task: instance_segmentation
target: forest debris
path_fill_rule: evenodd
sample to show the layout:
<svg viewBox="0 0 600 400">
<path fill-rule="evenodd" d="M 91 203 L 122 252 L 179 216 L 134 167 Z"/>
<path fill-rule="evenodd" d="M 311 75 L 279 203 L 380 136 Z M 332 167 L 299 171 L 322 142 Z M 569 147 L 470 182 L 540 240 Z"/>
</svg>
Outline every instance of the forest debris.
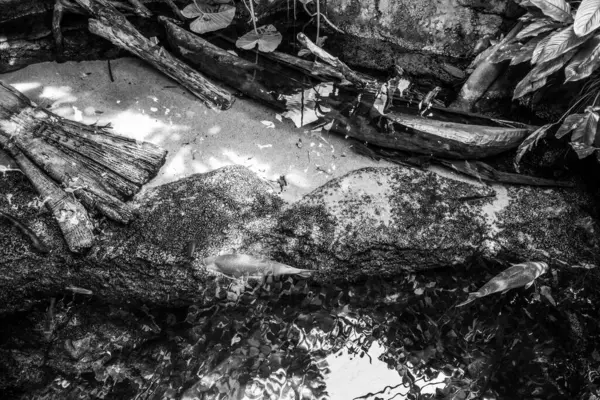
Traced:
<svg viewBox="0 0 600 400">
<path fill-rule="evenodd" d="M 143 59 L 157 69 L 174 79 L 205 103 L 209 107 L 221 110 L 229 109 L 234 101 L 233 96 L 222 88 L 209 81 L 202 75 L 166 51 L 163 47 L 154 45 L 151 41 L 140 33 L 124 16 L 105 0 L 75 0 L 95 18 L 89 20 L 89 28 L 91 32 L 108 40 L 119 47 L 124 49 Z"/>
<path fill-rule="evenodd" d="M 8 221 L 25 235 L 29 238 L 35 250 L 41 253 L 46 254 L 50 252 L 48 248 L 38 237 L 33 231 L 15 217 L 7 212 L 0 210 L 0 218 L 3 218 Z"/>
</svg>

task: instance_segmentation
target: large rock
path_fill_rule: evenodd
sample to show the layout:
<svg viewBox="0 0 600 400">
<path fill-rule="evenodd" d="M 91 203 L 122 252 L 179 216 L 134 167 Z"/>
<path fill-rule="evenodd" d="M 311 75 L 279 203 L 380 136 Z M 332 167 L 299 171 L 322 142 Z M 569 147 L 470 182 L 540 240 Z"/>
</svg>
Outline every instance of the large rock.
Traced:
<svg viewBox="0 0 600 400">
<path fill-rule="evenodd" d="M 514 11 L 511 0 L 492 0 L 488 1 L 470 0 L 428 0 L 422 1 L 400 0 L 329 0 L 328 10 L 334 23 L 349 34 L 362 38 L 381 39 L 395 44 L 407 50 L 415 50 L 458 57 L 470 54 L 479 39 L 497 34 L 505 18 L 512 15 Z"/>
<path fill-rule="evenodd" d="M 288 238 L 283 244 L 283 253 L 288 255 L 289 262 L 305 268 L 312 268 L 316 265 L 329 279 L 350 278 L 373 274 L 390 275 L 411 271 L 462 264 L 475 255 L 519 261 L 530 260 L 546 260 L 560 265 L 591 262 L 599 251 L 598 239 L 590 236 L 583 226 L 593 200 L 576 190 L 476 185 L 446 178 L 434 173 L 399 167 L 395 168 L 369 168 L 358 170 L 331 181 L 303 198 L 284 213 L 277 229 Z"/>
<path fill-rule="evenodd" d="M 318 279 L 325 281 L 354 279 L 370 275 L 392 276 L 407 272 L 463 264 L 476 255 L 520 261 L 532 259 L 566 263 L 591 262 L 598 251 L 598 237 L 590 234 L 585 219 L 592 201 L 579 192 L 572 190 L 525 188 L 492 188 L 448 179 L 434 173 L 401 167 L 361 169 L 331 181 L 287 208 L 268 185 L 247 169 L 236 166 L 194 176 L 143 192 L 136 201 L 140 217 L 128 227 L 107 223 L 99 226 L 97 244 L 87 256 L 77 258 L 68 252 L 55 222 L 48 213 L 39 215 L 31 188 L 19 178 L 8 180 L 7 195 L 0 198 L 0 207 L 11 210 L 33 228 L 54 251 L 47 257 L 30 253 L 27 240 L 12 229 L 0 229 L 0 310 L 6 312 L 29 308 L 31 304 L 55 295 L 72 286 L 89 289 L 105 301 L 177 306 L 190 304 L 213 290 L 218 283 L 208 275 L 199 261 L 190 262 L 183 250 L 191 240 L 197 243 L 197 259 L 224 253 L 240 252 L 265 256 L 299 267 L 319 270 Z"/>
</svg>

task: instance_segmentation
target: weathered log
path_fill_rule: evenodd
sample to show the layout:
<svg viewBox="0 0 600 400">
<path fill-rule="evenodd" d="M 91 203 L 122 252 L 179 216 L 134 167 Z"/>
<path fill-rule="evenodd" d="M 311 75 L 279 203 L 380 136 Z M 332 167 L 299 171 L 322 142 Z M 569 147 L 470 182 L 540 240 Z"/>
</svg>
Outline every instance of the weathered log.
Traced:
<svg viewBox="0 0 600 400">
<path fill-rule="evenodd" d="M 330 54 L 310 40 L 304 33 L 299 33 L 297 36 L 297 40 L 307 48 L 312 53 L 337 70 L 349 81 L 361 88 L 366 88 L 374 86 L 377 88 L 381 86 L 376 80 L 354 71 L 338 58 Z"/>
<path fill-rule="evenodd" d="M 140 57 L 162 72 L 174 79 L 209 106 L 222 110 L 230 108 L 234 101 L 231 94 L 209 81 L 204 76 L 170 54 L 162 47 L 153 43 L 145 37 L 120 13 L 105 0 L 76 0 L 80 5 L 95 18 L 89 21 L 89 28 L 91 32 L 102 37 Z"/>
<path fill-rule="evenodd" d="M 43 169 L 49 177 L 62 184 L 66 190 L 76 197 L 90 210 L 96 210 L 117 222 L 128 223 L 133 219 L 133 211 L 124 201 L 138 192 L 143 184 L 149 181 L 163 164 L 166 156 L 166 151 L 152 144 L 114 135 L 99 127 L 89 126 L 62 118 L 46 110 L 38 108 L 27 98 L 13 88 L 0 82 L 0 136 L 3 140 L 2 145 L 17 148 L 20 157 L 26 156 L 38 167 Z"/>
<path fill-rule="evenodd" d="M 373 107 L 378 93 L 371 91 L 358 92 L 353 89 L 338 88 L 330 97 L 315 98 L 316 108 L 329 109 L 328 114 L 322 113 L 323 117 L 335 120 L 332 131 L 384 147 L 443 157 L 468 159 L 488 157 L 517 147 L 533 128 L 527 125 L 494 120 L 483 116 L 433 107 L 428 113 L 433 117 L 422 117 L 416 107 L 406 100 L 396 99 L 385 115 Z M 163 17 L 161 21 L 166 25 L 168 41 L 178 54 L 190 61 L 192 65 L 206 73 L 219 79 L 252 97 L 268 103 L 279 109 L 284 108 L 289 110 L 294 100 L 291 96 L 295 96 L 299 105 L 298 113 L 303 114 L 307 107 L 301 94 L 307 88 L 301 77 L 290 79 L 291 71 L 267 64 L 258 65 L 229 53 L 180 27 Z M 362 87 L 368 86 L 371 90 L 377 85 L 375 80 L 356 75 L 352 79 L 359 80 Z"/>
<path fill-rule="evenodd" d="M 94 241 L 93 226 L 84 207 L 68 194 L 49 178 L 34 164 L 15 146 L 10 143 L 8 138 L 0 135 L 0 145 L 6 149 L 15 160 L 22 171 L 30 180 L 40 195 L 58 223 L 70 251 L 74 253 L 82 253 L 88 250 L 92 247 Z"/>
<path fill-rule="evenodd" d="M 501 42 L 497 44 L 494 50 L 476 67 L 462 87 L 457 98 L 451 105 L 454 108 L 466 111 L 472 111 L 476 103 L 507 68 L 507 62 L 494 63 L 490 60 L 496 52 L 501 51 L 501 46 L 513 39 L 523 27 L 523 22 L 519 21 Z"/>
<path fill-rule="evenodd" d="M 266 103 L 279 110 L 286 110 L 285 100 L 281 98 L 281 94 L 290 94 L 299 92 L 303 84 L 298 80 L 303 78 L 303 74 L 298 74 L 275 65 L 270 65 L 271 68 L 267 68 L 229 53 L 198 36 L 178 26 L 173 20 L 162 16 L 158 19 L 165 27 L 169 43 L 174 52 L 189 61 L 195 66 L 200 66 L 203 72 L 223 82 L 249 96 Z"/>
</svg>

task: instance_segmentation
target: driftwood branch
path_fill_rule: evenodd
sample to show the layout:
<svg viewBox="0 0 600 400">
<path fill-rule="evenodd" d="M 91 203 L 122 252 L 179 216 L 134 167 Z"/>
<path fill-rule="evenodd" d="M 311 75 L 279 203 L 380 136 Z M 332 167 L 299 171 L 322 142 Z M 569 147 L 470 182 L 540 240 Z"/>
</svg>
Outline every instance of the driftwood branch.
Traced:
<svg viewBox="0 0 600 400">
<path fill-rule="evenodd" d="M 6 149 L 15 160 L 22 171 L 30 180 L 57 221 L 70 251 L 77 253 L 81 253 L 89 250 L 92 246 L 94 241 L 93 226 L 84 207 L 80 203 L 76 201 L 47 176 L 20 151 L 15 145 L 10 144 L 8 139 L 4 136 L 0 136 L 0 145 Z"/>
<path fill-rule="evenodd" d="M 92 211 L 97 211 L 118 222 L 127 223 L 134 219 L 132 210 L 125 201 L 139 191 L 141 187 L 153 177 L 165 161 L 166 151 L 150 143 L 140 142 L 113 134 L 100 127 L 86 125 L 64 119 L 44 109 L 38 107 L 22 94 L 13 88 L 0 82 L 0 145 L 12 154 L 22 171 L 32 182 L 58 221 L 71 251 L 82 252 L 90 248 L 93 240 L 92 225 L 83 206 Z"/>
<path fill-rule="evenodd" d="M 359 87 L 370 87 L 379 83 L 375 80 L 365 76 L 353 70 L 338 58 L 330 54 L 310 40 L 305 34 L 299 33 L 297 36 L 298 41 L 306 47 L 309 51 L 340 72 L 346 79 Z"/>
<path fill-rule="evenodd" d="M 494 50 L 476 67 L 462 87 L 457 98 L 453 103 L 451 107 L 466 111 L 471 111 L 477 102 L 486 92 L 491 86 L 506 69 L 508 62 L 495 63 L 491 61 L 495 53 L 501 50 L 502 45 L 509 42 L 519 33 L 523 26 L 523 22 L 519 21 L 501 42 L 496 45 Z"/>
<path fill-rule="evenodd" d="M 210 107 L 222 110 L 230 108 L 234 101 L 233 96 L 225 90 L 209 81 L 201 74 L 170 54 L 162 47 L 153 43 L 145 37 L 120 13 L 105 0 L 76 0 L 82 7 L 96 19 L 89 20 L 89 28 L 91 32 L 108 40 L 119 47 L 125 49 L 146 61 L 159 70 L 174 79 Z"/>
</svg>

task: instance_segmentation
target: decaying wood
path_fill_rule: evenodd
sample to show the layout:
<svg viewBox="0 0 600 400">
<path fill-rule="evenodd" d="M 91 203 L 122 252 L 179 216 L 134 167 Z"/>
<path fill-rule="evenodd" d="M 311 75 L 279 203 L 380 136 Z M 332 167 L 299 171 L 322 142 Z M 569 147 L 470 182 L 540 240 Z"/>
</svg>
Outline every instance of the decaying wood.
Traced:
<svg viewBox="0 0 600 400">
<path fill-rule="evenodd" d="M 299 33 L 297 36 L 297 40 L 307 48 L 312 53 L 337 70 L 349 81 L 361 88 L 371 87 L 373 85 L 377 86 L 379 84 L 376 80 L 354 71 L 338 58 L 330 54 L 310 40 L 305 34 Z"/>
<path fill-rule="evenodd" d="M 471 159 L 487 157 L 517 147 L 530 131 L 531 127 L 516 123 L 512 126 L 480 116 L 433 107 L 430 111 L 431 117 L 420 116 L 416 106 L 405 101 L 391 107 L 385 115 L 374 109 L 377 93 L 342 89 L 338 88 L 332 96 L 318 99 L 317 106 L 330 111 L 323 116 L 334 120 L 332 131 L 380 146 L 442 157 Z M 283 95 L 294 93 L 302 101 L 300 93 L 307 88 L 301 79 L 289 79 L 290 72 L 285 73 L 272 69 L 266 64 L 258 65 L 231 54 L 187 31 L 167 19 L 160 19 L 166 27 L 168 40 L 172 47 L 198 69 L 225 82 L 250 96 L 276 106 L 289 108 Z M 356 78 L 369 87 L 379 87 L 375 80 Z"/>
<path fill-rule="evenodd" d="M 104 38 L 121 48 L 125 49 L 146 61 L 159 70 L 174 79 L 209 106 L 217 109 L 224 110 L 230 108 L 234 101 L 232 95 L 222 88 L 209 81 L 201 74 L 170 54 L 162 47 L 153 43 L 145 37 L 120 13 L 105 0 L 76 0 L 80 5 L 96 19 L 89 20 L 89 28 L 91 32 Z"/>
<path fill-rule="evenodd" d="M 286 71 L 281 68 L 269 69 L 229 53 L 198 36 L 178 26 L 172 19 L 160 16 L 159 20 L 165 27 L 169 43 L 176 54 L 191 62 L 193 66 L 198 66 L 201 71 L 258 100 L 262 101 L 279 110 L 285 110 L 285 102 L 279 95 L 294 92 L 303 85 L 296 78 L 302 78 L 301 74 L 294 77 L 293 71 Z"/>
<path fill-rule="evenodd" d="M 501 42 L 496 45 L 496 49 L 489 54 L 475 69 L 463 85 L 456 100 L 452 103 L 451 107 L 467 111 L 471 111 L 477 102 L 486 92 L 491 86 L 506 69 L 508 62 L 495 63 L 491 62 L 492 56 L 500 49 L 502 45 L 513 39 L 523 27 L 523 22 L 519 21 Z"/>
<path fill-rule="evenodd" d="M 477 161 L 458 161 L 436 160 L 437 163 L 479 180 L 490 182 L 534 186 L 557 187 L 574 187 L 575 185 L 571 182 L 566 182 L 549 179 L 540 178 L 531 176 L 500 171 L 483 162 Z"/>
<path fill-rule="evenodd" d="M 163 0 L 171 9 L 173 12 L 177 17 L 179 19 L 182 21 L 186 21 L 186 19 L 183 15 L 181 11 L 177 5 L 172 1 L 174 0 Z"/>
<path fill-rule="evenodd" d="M 10 86 L 0 82 L 0 145 L 8 150 L 15 158 L 24 174 L 31 179 L 43 198 L 49 198 L 48 206 L 59 221 L 70 249 L 75 252 L 83 251 L 91 246 L 91 226 L 84 209 L 77 199 L 88 209 L 97 211 L 118 222 L 127 223 L 133 219 L 132 209 L 125 201 L 139 191 L 142 185 L 149 181 L 163 164 L 166 156 L 166 151 L 152 144 L 138 141 L 113 134 L 100 127 L 87 125 L 67 120 L 38 107 L 22 94 Z M 73 216 L 65 215 L 68 210 Z M 62 187 L 58 186 L 54 181 L 59 182 Z M 84 230 L 89 228 L 89 233 Z"/>
<path fill-rule="evenodd" d="M 90 220 L 85 208 L 71 196 L 64 191 L 24 155 L 19 148 L 10 142 L 6 136 L 0 136 L 0 145 L 7 150 L 15 160 L 22 171 L 29 179 L 40 195 L 58 223 L 70 251 L 77 253 L 82 253 L 90 249 L 94 243 L 93 225 Z"/>
</svg>

